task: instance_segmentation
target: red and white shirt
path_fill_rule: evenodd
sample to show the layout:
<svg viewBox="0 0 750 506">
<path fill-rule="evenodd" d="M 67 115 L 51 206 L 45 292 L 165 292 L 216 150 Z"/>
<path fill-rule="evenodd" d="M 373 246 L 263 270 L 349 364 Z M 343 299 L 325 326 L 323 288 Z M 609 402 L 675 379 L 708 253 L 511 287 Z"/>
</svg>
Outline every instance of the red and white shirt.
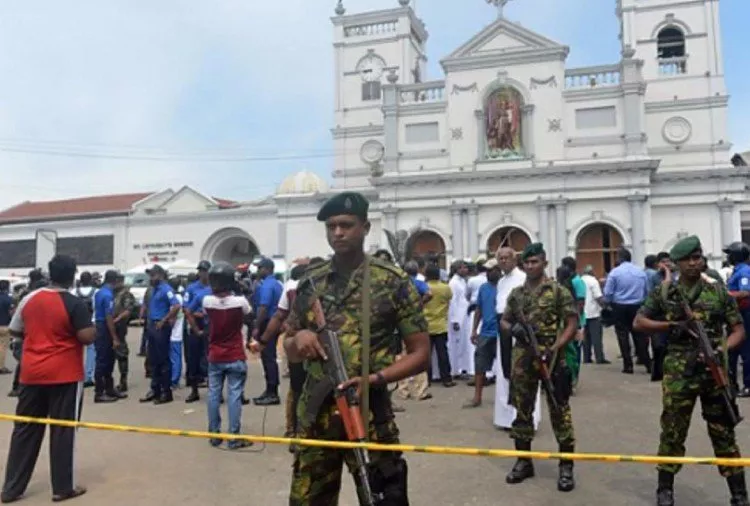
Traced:
<svg viewBox="0 0 750 506">
<path fill-rule="evenodd" d="M 228 295 L 224 296 L 216 295 L 208 295 L 203 298 L 202 306 L 208 317 L 209 325 L 208 360 L 211 363 L 228 363 L 238 361 L 244 361 L 246 357 L 243 344 L 243 333 L 244 317 L 252 311 L 247 300 L 243 296 Z"/>
</svg>

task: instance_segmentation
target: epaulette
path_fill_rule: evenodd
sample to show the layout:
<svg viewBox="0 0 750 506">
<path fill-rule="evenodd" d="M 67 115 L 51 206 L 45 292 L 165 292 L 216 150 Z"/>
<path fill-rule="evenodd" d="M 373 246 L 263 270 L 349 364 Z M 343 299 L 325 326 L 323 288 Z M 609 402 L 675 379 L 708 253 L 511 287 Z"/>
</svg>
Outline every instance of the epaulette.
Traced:
<svg viewBox="0 0 750 506">
<path fill-rule="evenodd" d="M 371 261 L 370 266 L 383 269 L 400 278 L 408 278 L 407 274 L 398 266 L 394 264 L 380 259 L 375 257 L 370 257 Z"/>
<path fill-rule="evenodd" d="M 310 270 L 306 270 L 304 274 L 300 279 L 297 290 L 300 291 L 307 285 L 308 285 L 312 282 L 315 282 L 326 276 L 331 270 L 331 260 L 328 260 L 318 265 L 317 265 Z"/>
</svg>

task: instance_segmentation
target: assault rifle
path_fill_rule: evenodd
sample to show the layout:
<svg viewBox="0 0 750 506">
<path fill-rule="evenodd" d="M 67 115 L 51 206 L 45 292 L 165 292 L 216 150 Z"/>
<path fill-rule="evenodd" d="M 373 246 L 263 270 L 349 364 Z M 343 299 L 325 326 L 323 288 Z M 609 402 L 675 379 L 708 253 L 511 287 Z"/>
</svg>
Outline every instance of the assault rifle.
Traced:
<svg viewBox="0 0 750 506">
<path fill-rule="evenodd" d="M 315 299 L 312 308 L 319 331 L 319 339 L 326 352 L 327 359 L 324 363 L 324 369 L 328 385 L 333 387 L 335 401 L 349 441 L 354 442 L 366 442 L 367 429 L 363 420 L 356 386 L 351 386 L 344 390 L 340 390 L 337 386 L 346 382 L 350 379 L 345 366 L 337 333 L 329 329 L 319 299 Z M 358 492 L 360 506 L 378 506 L 383 499 L 382 495 L 375 493 L 372 489 L 369 470 L 371 465 L 367 451 L 361 448 L 351 449 L 355 457 L 356 467 L 355 473 L 359 481 Z"/>
<path fill-rule="evenodd" d="M 738 425 L 743 419 L 739 412 L 739 409 L 735 401 L 734 393 L 729 383 L 727 374 L 720 360 L 715 356 L 714 349 L 706 332 L 705 328 L 701 322 L 693 318 L 693 314 L 687 301 L 683 299 L 682 304 L 688 320 L 688 333 L 697 338 L 699 346 L 699 350 L 703 357 L 704 362 L 709 369 L 714 380 L 721 390 L 721 396 L 725 407 L 726 413 L 733 427 Z"/>
<path fill-rule="evenodd" d="M 523 327 L 525 331 L 533 352 L 535 359 L 538 363 L 540 368 L 542 388 L 546 391 L 550 400 L 552 409 L 558 413 L 560 410 L 560 404 L 557 398 L 554 384 L 552 378 L 550 368 L 544 359 L 544 357 L 540 350 L 539 344 L 535 333 L 532 326 L 526 320 L 525 316 L 521 312 L 521 319 L 520 323 Z"/>
</svg>

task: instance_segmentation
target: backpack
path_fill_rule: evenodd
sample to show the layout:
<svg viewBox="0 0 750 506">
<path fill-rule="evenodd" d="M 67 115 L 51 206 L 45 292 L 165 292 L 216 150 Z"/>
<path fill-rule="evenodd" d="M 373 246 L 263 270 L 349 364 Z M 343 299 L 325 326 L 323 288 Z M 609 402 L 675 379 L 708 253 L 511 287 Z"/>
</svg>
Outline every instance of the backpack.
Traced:
<svg viewBox="0 0 750 506">
<path fill-rule="evenodd" d="M 93 314 L 94 310 L 94 298 L 95 290 L 92 286 L 89 295 L 84 295 L 81 290 L 81 287 L 76 287 L 76 296 L 85 303 L 90 314 Z"/>
</svg>

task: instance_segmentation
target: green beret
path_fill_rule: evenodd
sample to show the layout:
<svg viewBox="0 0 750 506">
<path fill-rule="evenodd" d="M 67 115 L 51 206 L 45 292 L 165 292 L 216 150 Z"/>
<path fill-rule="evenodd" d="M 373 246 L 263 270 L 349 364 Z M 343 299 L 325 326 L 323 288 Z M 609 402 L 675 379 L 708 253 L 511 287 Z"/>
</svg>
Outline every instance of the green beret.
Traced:
<svg viewBox="0 0 750 506">
<path fill-rule="evenodd" d="M 521 255 L 521 260 L 524 261 L 531 257 L 543 255 L 546 255 L 543 244 L 541 243 L 531 243 L 524 249 Z"/>
<path fill-rule="evenodd" d="M 677 261 L 683 260 L 697 250 L 703 249 L 699 238 L 693 235 L 684 238 L 678 241 L 671 249 L 669 253 L 672 260 Z"/>
<path fill-rule="evenodd" d="M 320 210 L 317 216 L 317 221 L 325 221 L 331 217 L 339 215 L 354 215 L 366 220 L 368 215 L 369 203 L 367 199 L 361 194 L 357 192 L 343 192 L 332 197 L 326 201 Z"/>
</svg>

